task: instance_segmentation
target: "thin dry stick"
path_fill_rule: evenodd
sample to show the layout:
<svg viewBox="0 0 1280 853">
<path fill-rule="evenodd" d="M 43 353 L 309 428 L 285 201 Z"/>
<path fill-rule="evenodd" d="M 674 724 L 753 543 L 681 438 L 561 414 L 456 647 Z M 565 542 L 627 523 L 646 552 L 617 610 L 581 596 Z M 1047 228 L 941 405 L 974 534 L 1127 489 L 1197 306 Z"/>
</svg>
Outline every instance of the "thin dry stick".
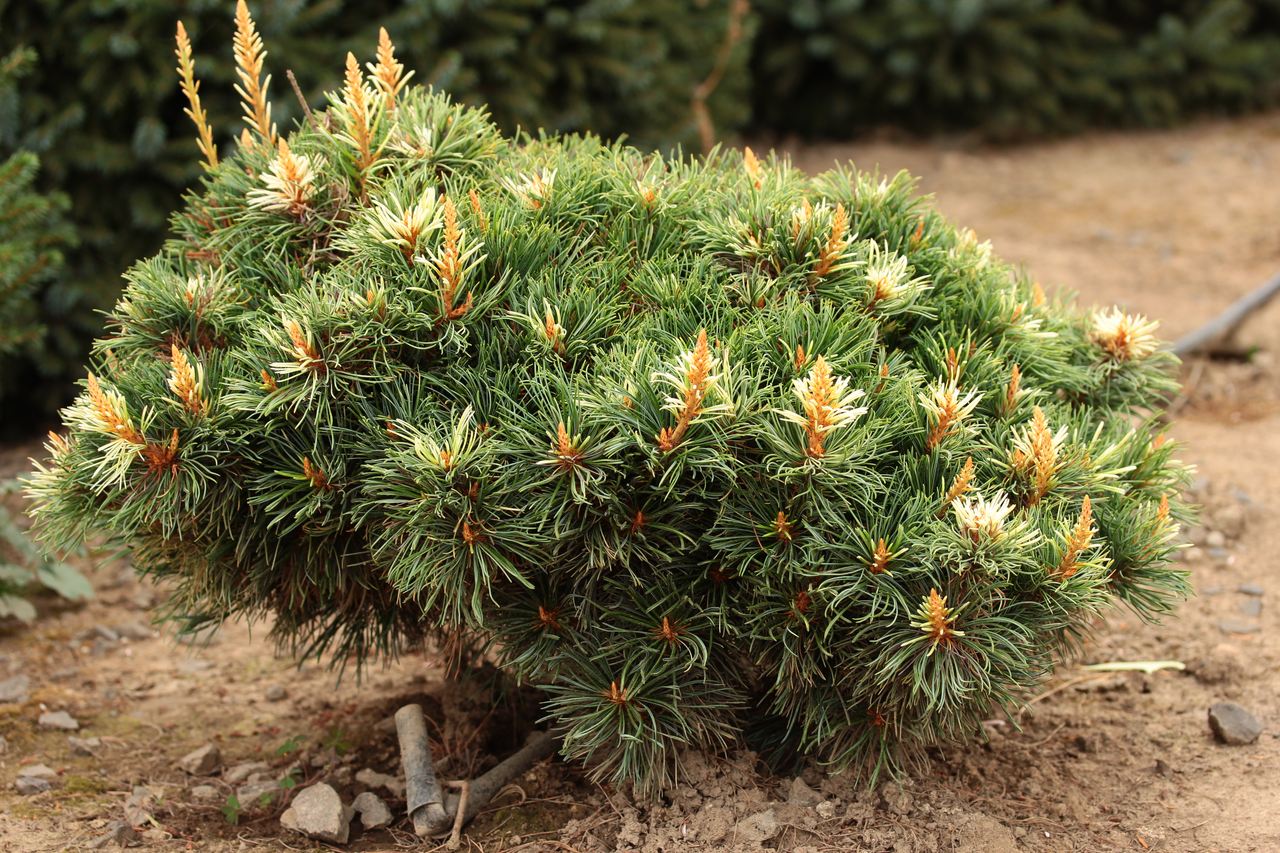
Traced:
<svg viewBox="0 0 1280 853">
<path fill-rule="evenodd" d="M 286 75 L 306 117 L 312 128 L 318 130 L 314 116 L 310 107 L 297 81 L 292 69 L 286 69 Z"/>
<path fill-rule="evenodd" d="M 704 152 L 710 151 L 715 143 L 715 128 L 706 102 L 722 81 L 727 70 L 733 51 L 743 36 L 743 23 L 750 10 L 749 0 L 730 0 L 729 15 L 725 38 L 720 47 L 715 64 L 709 74 L 694 90 L 692 97 L 692 111 L 698 126 L 700 139 Z"/>
<path fill-rule="evenodd" d="M 470 798 L 470 782 L 465 780 L 446 783 L 449 787 L 459 790 L 458 801 L 452 828 L 447 845 L 449 850 L 457 850 L 460 845 L 460 839 L 463 822 Z"/>
</svg>

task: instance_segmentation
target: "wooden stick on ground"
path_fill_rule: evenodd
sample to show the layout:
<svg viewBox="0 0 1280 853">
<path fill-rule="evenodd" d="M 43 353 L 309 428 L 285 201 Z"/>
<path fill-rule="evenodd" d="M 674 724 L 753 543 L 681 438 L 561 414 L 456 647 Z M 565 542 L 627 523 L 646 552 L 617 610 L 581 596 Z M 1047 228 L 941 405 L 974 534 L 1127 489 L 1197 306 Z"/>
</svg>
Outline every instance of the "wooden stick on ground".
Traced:
<svg viewBox="0 0 1280 853">
<path fill-rule="evenodd" d="M 461 828 L 468 823 L 508 784 L 538 761 L 551 755 L 556 749 L 554 736 L 548 732 L 538 732 L 532 735 L 521 749 L 474 780 L 448 783 L 449 787 L 457 789 L 458 794 L 442 795 L 442 788 L 435 775 L 422 707 L 412 703 L 396 711 L 395 718 L 406 782 L 407 809 L 418 837 L 436 837 L 451 836 L 451 843 L 460 837 Z"/>
<path fill-rule="evenodd" d="M 1253 314 L 1260 310 L 1280 293 L 1280 273 L 1239 299 L 1214 319 L 1178 340 L 1173 347 L 1173 352 L 1180 356 L 1198 353 L 1210 353 L 1224 346 L 1243 323 Z"/>
</svg>

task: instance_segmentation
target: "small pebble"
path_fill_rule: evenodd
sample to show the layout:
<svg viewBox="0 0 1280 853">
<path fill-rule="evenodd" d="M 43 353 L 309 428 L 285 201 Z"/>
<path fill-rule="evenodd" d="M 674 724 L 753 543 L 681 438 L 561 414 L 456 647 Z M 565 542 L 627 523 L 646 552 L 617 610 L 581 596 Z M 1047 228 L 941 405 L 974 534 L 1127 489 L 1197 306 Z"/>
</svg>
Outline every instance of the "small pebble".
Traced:
<svg viewBox="0 0 1280 853">
<path fill-rule="evenodd" d="M 101 849 L 113 844 L 121 848 L 131 847 L 141 843 L 141 838 L 135 829 L 125 821 L 118 821 L 111 824 L 105 834 L 92 841 L 89 846 L 92 849 Z"/>
<path fill-rule="evenodd" d="M 193 799 L 205 801 L 209 801 L 216 800 L 220 798 L 218 789 L 211 785 L 199 785 L 192 788 L 190 792 Z"/>
<path fill-rule="evenodd" d="M 1219 548 L 1224 548 L 1227 542 L 1225 534 L 1219 530 L 1210 530 L 1205 539 L 1206 545 L 1211 549 Z"/>
<path fill-rule="evenodd" d="M 1238 602 L 1238 610 L 1244 615 L 1250 617 L 1257 617 L 1261 614 L 1262 606 L 1261 600 L 1255 597 L 1250 597 Z"/>
<path fill-rule="evenodd" d="M 78 755 L 94 755 L 96 751 L 101 745 L 101 741 L 99 737 L 82 738 L 75 736 L 68 736 L 67 741 L 73 752 Z"/>
<path fill-rule="evenodd" d="M 96 625 L 76 633 L 74 638 L 75 642 L 84 643 L 98 639 L 104 640 L 112 643 L 116 642 L 120 639 L 120 635 L 113 629 L 104 625 Z"/>
<path fill-rule="evenodd" d="M 351 806 L 360 817 L 361 826 L 366 830 L 380 829 L 389 825 L 393 819 L 392 813 L 384 801 L 374 793 L 366 791 L 359 794 Z"/>
<path fill-rule="evenodd" d="M 254 778 L 239 787 L 236 791 L 236 796 L 242 808 L 249 809 L 274 802 L 281 791 L 278 781 L 272 779 Z"/>
<path fill-rule="evenodd" d="M 12 703 L 19 704 L 25 703 L 29 697 L 30 682 L 28 677 L 24 674 L 19 674 L 0 681 L 0 704 Z"/>
<path fill-rule="evenodd" d="M 1217 739 L 1224 744 L 1233 745 L 1247 745 L 1256 742 L 1263 729 L 1261 723 L 1247 710 L 1238 704 L 1230 702 L 1219 702 L 1211 706 L 1208 711 L 1209 725 Z"/>
<path fill-rule="evenodd" d="M 270 702 L 277 702 L 282 701 L 287 698 L 287 692 L 284 687 L 277 685 L 273 685 L 268 687 L 265 693 L 265 698 Z"/>
<path fill-rule="evenodd" d="M 42 728 L 70 731 L 77 731 L 80 727 L 78 721 L 64 710 L 62 711 L 46 712 L 41 714 L 38 719 L 38 725 Z"/>
<path fill-rule="evenodd" d="M 1247 634 L 1258 633 L 1261 629 L 1259 625 L 1247 623 L 1232 619 L 1225 619 L 1218 622 L 1219 629 L 1224 633 L 1231 634 Z"/>
<path fill-rule="evenodd" d="M 280 817 L 281 826 L 315 839 L 337 844 L 346 844 L 349 837 L 349 825 L 354 813 L 351 807 L 345 805 L 336 791 L 328 784 L 320 783 L 303 789 L 296 794 L 290 806 Z"/>
<path fill-rule="evenodd" d="M 191 775 L 198 776 L 205 776 L 214 774 L 222 767 L 222 761 L 220 752 L 217 746 L 213 744 L 208 744 L 186 755 L 178 761 L 178 767 Z"/>
<path fill-rule="evenodd" d="M 50 790 L 57 778 L 57 772 L 43 764 L 36 764 L 21 768 L 13 786 L 22 796 L 29 796 Z"/>
<path fill-rule="evenodd" d="M 122 637 L 135 641 L 147 640 L 154 637 L 155 633 L 151 628 L 139 621 L 134 621 L 115 626 L 115 631 Z"/>
<path fill-rule="evenodd" d="M 370 768 L 365 768 L 355 773 L 355 780 L 362 785 L 371 789 L 383 788 L 397 797 L 403 797 L 405 790 L 405 783 L 401 778 L 378 772 Z"/>
<path fill-rule="evenodd" d="M 18 773 L 19 777 L 43 778 L 51 780 L 57 778 L 57 772 L 46 765 L 42 764 L 33 764 L 21 768 Z"/>
<path fill-rule="evenodd" d="M 29 796 L 45 792 L 51 790 L 53 784 L 50 780 L 37 777 L 19 776 L 14 783 L 14 788 L 20 795 Z"/>
<path fill-rule="evenodd" d="M 1237 588 L 1237 592 L 1242 594 L 1257 597 L 1262 597 L 1265 593 L 1264 588 L 1259 584 L 1250 582 L 1241 584 Z"/>
<path fill-rule="evenodd" d="M 242 763 L 228 769 L 222 774 L 223 781 L 231 785 L 238 785 L 254 775 L 267 773 L 270 769 L 269 765 L 261 761 Z"/>
</svg>

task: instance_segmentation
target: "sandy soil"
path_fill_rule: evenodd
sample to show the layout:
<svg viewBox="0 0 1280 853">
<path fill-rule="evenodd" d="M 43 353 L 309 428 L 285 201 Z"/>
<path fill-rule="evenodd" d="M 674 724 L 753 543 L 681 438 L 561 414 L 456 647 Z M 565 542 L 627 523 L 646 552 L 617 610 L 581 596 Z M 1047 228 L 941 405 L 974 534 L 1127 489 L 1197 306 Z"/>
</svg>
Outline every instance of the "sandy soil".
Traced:
<svg viewBox="0 0 1280 853">
<path fill-rule="evenodd" d="M 1277 693 L 1280 528 L 1268 523 L 1270 508 L 1280 505 L 1280 396 L 1271 356 L 1280 342 L 1275 306 L 1244 329 L 1242 343 L 1260 349 L 1250 363 L 1191 363 L 1174 430 L 1201 473 L 1194 495 L 1206 508 L 1185 558 L 1198 594 L 1163 626 L 1148 626 L 1121 612 L 1114 613 L 1079 661 L 1066 663 L 1021 717 L 1021 730 L 993 723 L 985 740 L 938 752 L 928 771 L 873 792 L 809 769 L 796 778 L 767 776 L 749 754 L 718 762 L 689 755 L 686 782 L 658 803 L 636 803 L 625 792 L 590 785 L 576 769 L 552 762 L 536 767 L 472 826 L 464 847 L 487 850 L 732 850 L 1057 851 L 1062 850 L 1259 851 L 1280 849 L 1280 698 Z M 205 645 L 178 645 L 165 630 L 144 629 L 161 592 L 136 582 L 120 564 L 97 569 L 98 599 L 75 609 L 46 600 L 37 626 L 0 635 L 0 679 L 24 672 L 32 682 L 28 699 L 0 706 L 0 852 L 83 850 L 125 814 L 125 799 L 140 785 L 153 797 L 137 821 L 144 849 L 230 851 L 324 849 L 279 829 L 278 815 L 291 790 L 277 785 L 268 802 L 227 810 L 228 775 L 191 779 L 175 763 L 193 748 L 216 742 L 227 767 L 258 761 L 262 780 L 331 781 L 349 797 L 362 788 L 353 778 L 362 769 L 399 772 L 388 715 L 404 701 L 422 701 L 432 720 L 445 775 L 469 775 L 516 746 L 528 725 L 519 696 L 495 700 L 483 674 L 447 689 L 439 660 L 412 658 L 336 684 L 332 673 L 277 657 L 259 629 L 228 625 Z M 1171 338 L 1187 331 L 1280 268 L 1280 197 L 1267 190 L 1280 162 L 1280 115 L 1161 133 L 1098 136 L 1014 150 L 973 150 L 942 143 L 793 147 L 798 164 L 817 170 L 837 159 L 918 173 L 944 212 L 975 229 L 1046 284 L 1076 289 L 1086 302 L 1117 302 L 1161 319 Z M 1219 746 L 1208 729 L 1205 709 L 1219 699 L 1240 702 L 1269 727 L 1251 747 Z M 1100 676 L 1081 669 L 1085 662 L 1154 659 L 1183 660 L 1187 670 Z M 65 734 L 37 727 L 41 711 L 66 709 L 79 720 L 79 736 L 101 739 L 88 755 L 75 753 Z M 21 767 L 42 762 L 60 773 L 55 791 L 22 798 L 11 787 Z M 389 830 L 356 835 L 350 850 L 398 850 L 417 844 L 402 819 Z M 16 474 L 28 449 L 14 447 L 0 458 L 0 475 Z M 1258 584 L 1261 596 L 1238 589 Z"/>
</svg>

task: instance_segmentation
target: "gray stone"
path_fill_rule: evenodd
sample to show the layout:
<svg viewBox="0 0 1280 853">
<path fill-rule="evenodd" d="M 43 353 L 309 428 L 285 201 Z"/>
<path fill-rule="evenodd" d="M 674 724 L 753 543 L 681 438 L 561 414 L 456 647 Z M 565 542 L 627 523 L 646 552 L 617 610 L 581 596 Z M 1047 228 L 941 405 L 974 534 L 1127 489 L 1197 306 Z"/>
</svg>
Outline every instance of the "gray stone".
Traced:
<svg viewBox="0 0 1280 853">
<path fill-rule="evenodd" d="M 1237 592 L 1246 595 L 1257 597 L 1262 597 L 1265 593 L 1264 587 L 1259 584 L 1250 582 L 1241 584 L 1237 588 Z"/>
<path fill-rule="evenodd" d="M 737 821 L 732 831 L 732 837 L 739 842 L 754 843 L 759 844 L 772 838 L 778 833 L 780 826 L 775 811 L 771 808 Z"/>
<path fill-rule="evenodd" d="M 275 801 L 281 790 L 278 781 L 273 779 L 255 778 L 248 781 L 237 789 L 236 796 L 242 808 L 248 809 Z"/>
<path fill-rule="evenodd" d="M 101 741 L 99 737 L 82 738 L 75 736 L 68 736 L 67 741 L 73 752 L 78 755 L 94 755 L 97 749 L 101 747 Z"/>
<path fill-rule="evenodd" d="M 209 801 L 216 800 L 220 798 L 219 790 L 213 785 L 199 785 L 193 787 L 190 792 L 193 799 L 205 801 Z"/>
<path fill-rule="evenodd" d="M 18 777 L 42 778 L 52 780 L 57 777 L 57 772 L 46 765 L 42 764 L 33 764 L 21 768 L 18 773 Z"/>
<path fill-rule="evenodd" d="M 76 642 L 83 643 L 98 639 L 104 640 L 110 643 L 119 642 L 120 636 L 114 629 L 104 625 L 96 625 L 76 633 L 74 639 Z"/>
<path fill-rule="evenodd" d="M 110 825 L 106 833 L 89 843 L 90 849 L 101 849 L 112 845 L 122 848 L 133 847 L 141 843 L 142 839 L 133 827 L 125 821 L 116 821 Z"/>
<path fill-rule="evenodd" d="M 270 702 L 277 702 L 282 701 L 287 698 L 287 691 L 282 685 L 272 685 L 265 691 L 265 698 Z"/>
<path fill-rule="evenodd" d="M 405 785 L 403 780 L 397 777 L 382 773 L 366 767 L 355 774 L 355 780 L 362 785 L 371 789 L 383 788 L 396 797 L 404 797 Z"/>
<path fill-rule="evenodd" d="M 1248 617 L 1258 617 L 1261 613 L 1262 607 L 1262 603 L 1260 599 L 1255 597 L 1250 597 L 1238 602 L 1237 608 L 1239 612 Z"/>
<path fill-rule="evenodd" d="M 1219 702 L 1211 706 L 1208 711 L 1208 719 L 1210 727 L 1219 741 L 1229 745 L 1247 745 L 1255 742 L 1263 730 L 1261 723 L 1247 710 L 1238 704 L 1227 702 Z"/>
<path fill-rule="evenodd" d="M 19 704 L 25 703 L 29 699 L 30 680 L 25 674 L 19 674 L 0 681 L 0 704 L 12 703 Z"/>
<path fill-rule="evenodd" d="M 1225 619 L 1219 620 L 1218 625 L 1219 630 L 1228 634 L 1250 634 L 1259 632 L 1262 628 L 1258 625 L 1233 619 Z"/>
<path fill-rule="evenodd" d="M 390 825 L 393 819 L 392 813 L 384 801 L 374 793 L 366 791 L 359 794 L 352 803 L 353 810 L 360 815 L 361 826 L 366 830 L 379 829 Z"/>
<path fill-rule="evenodd" d="M 14 787 L 17 792 L 24 796 L 29 796 L 51 790 L 53 786 L 51 781 L 43 778 L 26 776 L 18 776 L 14 783 Z"/>
<path fill-rule="evenodd" d="M 14 787 L 21 795 L 28 796 L 50 790 L 55 784 L 57 777 L 56 771 L 43 764 L 36 764 L 20 768 Z"/>
<path fill-rule="evenodd" d="M 213 744 L 208 744 L 182 757 L 178 763 L 179 768 L 191 775 L 198 776 L 206 776 L 215 774 L 222 767 L 222 760 L 218 747 Z"/>
<path fill-rule="evenodd" d="M 222 774 L 223 781 L 231 785 L 237 785 L 248 779 L 255 774 L 266 773 L 270 770 L 269 765 L 261 761 L 242 763 L 228 769 Z"/>
<path fill-rule="evenodd" d="M 114 629 L 121 637 L 134 641 L 141 641 L 151 639 L 157 634 L 153 629 L 139 621 L 134 621 L 115 626 Z"/>
<path fill-rule="evenodd" d="M 295 797 L 289 808 L 281 815 L 280 822 L 283 827 L 318 840 L 344 845 L 349 840 L 350 822 L 355 812 L 345 805 L 336 791 L 327 784 L 320 783 L 301 790 Z"/>
<path fill-rule="evenodd" d="M 42 728 L 70 731 L 78 731 L 80 727 L 77 720 L 65 711 L 46 712 L 41 714 L 38 719 L 38 725 Z"/>
</svg>

